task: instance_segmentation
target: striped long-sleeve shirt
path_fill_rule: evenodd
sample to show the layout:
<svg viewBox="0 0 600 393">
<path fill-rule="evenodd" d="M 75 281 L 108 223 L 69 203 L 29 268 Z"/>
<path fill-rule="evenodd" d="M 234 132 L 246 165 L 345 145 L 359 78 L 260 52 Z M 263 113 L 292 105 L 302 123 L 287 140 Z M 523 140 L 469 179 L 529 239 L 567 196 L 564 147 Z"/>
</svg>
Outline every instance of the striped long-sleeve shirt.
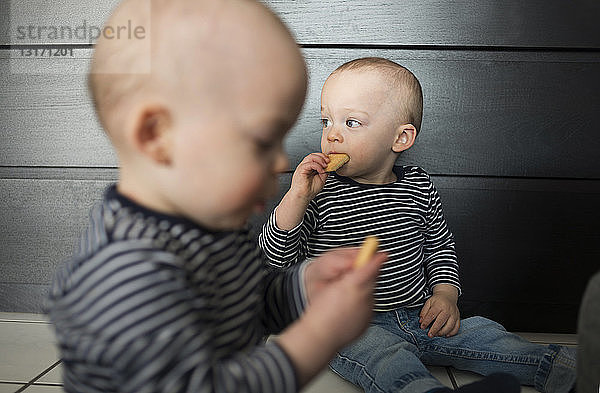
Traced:
<svg viewBox="0 0 600 393">
<path fill-rule="evenodd" d="M 47 307 L 56 331 L 63 364 L 64 387 L 67 392 L 289 392 L 298 390 L 295 371 L 288 357 L 275 341 L 263 342 L 264 334 L 280 331 L 300 314 L 305 303 L 301 282 L 302 268 L 283 271 L 267 270 L 256 245 L 246 232 L 210 232 L 187 220 L 158 214 L 146 209 L 119 195 L 113 185 L 107 192 L 104 200 L 92 210 L 89 227 L 82 237 L 80 248 L 73 259 L 58 268 L 51 290 Z"/>
<path fill-rule="evenodd" d="M 333 174 L 329 176 L 323 189 L 310 203 L 301 223 L 294 229 L 287 231 L 277 228 L 274 211 L 265 224 L 259 237 L 259 244 L 272 265 L 280 268 L 307 258 L 313 258 L 334 247 L 359 246 L 367 235 L 376 235 L 380 242 L 380 249 L 388 253 L 388 261 L 383 265 L 375 290 L 375 311 L 389 311 L 402 307 L 415 307 L 423 304 L 431 294 L 434 286 L 440 284 L 450 284 L 460 289 L 457 258 L 454 241 L 443 216 L 440 198 L 427 173 L 418 167 L 394 167 L 397 182 L 383 185 L 360 184 L 348 178 Z"/>
</svg>

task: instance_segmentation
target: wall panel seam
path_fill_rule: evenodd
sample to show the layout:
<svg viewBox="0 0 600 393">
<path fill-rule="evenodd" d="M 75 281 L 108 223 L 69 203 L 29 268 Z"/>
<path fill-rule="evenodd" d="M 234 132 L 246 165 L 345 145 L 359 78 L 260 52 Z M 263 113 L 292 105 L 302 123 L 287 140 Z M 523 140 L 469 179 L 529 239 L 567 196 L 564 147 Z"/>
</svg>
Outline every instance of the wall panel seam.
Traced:
<svg viewBox="0 0 600 393">
<path fill-rule="evenodd" d="M 299 47 L 305 49 L 370 49 L 377 50 L 381 49 L 398 50 L 465 51 L 502 52 L 592 52 L 590 53 L 600 52 L 600 48 L 592 47 L 569 47 L 547 46 L 512 46 L 490 45 L 465 45 L 413 44 L 381 44 L 337 43 L 328 44 L 324 43 L 298 43 Z M 37 43 L 33 44 L 0 44 L 0 50 L 23 49 L 50 48 L 93 49 L 96 45 L 92 43 Z"/>
</svg>

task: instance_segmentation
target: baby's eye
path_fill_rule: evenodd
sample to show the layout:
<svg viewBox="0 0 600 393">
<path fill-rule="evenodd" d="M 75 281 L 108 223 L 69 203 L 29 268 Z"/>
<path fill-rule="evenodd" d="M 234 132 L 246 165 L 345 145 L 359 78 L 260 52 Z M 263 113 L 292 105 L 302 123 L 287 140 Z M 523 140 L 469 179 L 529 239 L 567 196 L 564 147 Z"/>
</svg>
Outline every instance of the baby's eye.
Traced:
<svg viewBox="0 0 600 393">
<path fill-rule="evenodd" d="M 273 141 L 260 139 L 256 138 L 258 139 L 255 139 L 255 144 L 258 149 L 259 150 L 265 152 L 274 149 L 275 145 L 276 145 Z"/>
<path fill-rule="evenodd" d="M 346 121 L 346 126 L 350 128 L 355 128 L 360 126 L 362 124 L 358 121 L 353 119 L 349 119 L 347 120 Z"/>
<path fill-rule="evenodd" d="M 321 121 L 323 129 L 324 128 L 326 128 L 331 125 L 331 124 L 330 120 L 326 118 L 322 118 Z"/>
</svg>

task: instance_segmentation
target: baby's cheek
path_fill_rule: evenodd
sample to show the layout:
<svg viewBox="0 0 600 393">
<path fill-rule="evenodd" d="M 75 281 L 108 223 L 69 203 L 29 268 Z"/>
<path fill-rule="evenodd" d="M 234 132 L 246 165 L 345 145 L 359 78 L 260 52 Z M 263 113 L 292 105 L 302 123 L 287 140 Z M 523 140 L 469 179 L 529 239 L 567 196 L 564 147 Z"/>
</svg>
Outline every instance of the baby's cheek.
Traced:
<svg viewBox="0 0 600 393">
<path fill-rule="evenodd" d="M 355 149 L 355 152 L 351 155 L 350 159 L 350 163 L 354 165 L 351 166 L 361 166 L 364 164 L 365 160 L 368 156 L 369 155 L 365 153 L 365 149 Z"/>
<path fill-rule="evenodd" d="M 321 151 L 324 152 L 327 145 L 327 141 L 326 137 L 324 133 L 322 133 L 321 142 Z"/>
<path fill-rule="evenodd" d="M 254 204 L 264 191 L 265 183 L 263 177 L 256 171 L 249 168 L 241 169 L 240 174 L 233 185 L 231 194 L 228 199 L 230 203 L 234 204 L 240 207 L 242 207 Z"/>
</svg>

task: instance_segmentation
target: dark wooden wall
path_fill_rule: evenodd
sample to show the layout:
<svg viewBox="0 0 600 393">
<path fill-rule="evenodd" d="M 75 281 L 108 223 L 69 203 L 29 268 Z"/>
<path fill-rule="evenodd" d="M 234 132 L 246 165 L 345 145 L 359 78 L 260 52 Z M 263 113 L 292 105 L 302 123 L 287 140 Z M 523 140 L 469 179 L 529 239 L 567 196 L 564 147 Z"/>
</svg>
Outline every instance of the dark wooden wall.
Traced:
<svg viewBox="0 0 600 393">
<path fill-rule="evenodd" d="M 426 0 L 395 2 L 381 0 L 361 1 L 266 1 L 289 24 L 305 54 L 310 74 L 309 95 L 302 115 L 285 143 L 293 166 L 306 154 L 319 149 L 319 91 L 327 75 L 342 62 L 362 56 L 384 56 L 410 68 L 420 80 L 424 88 L 425 106 L 422 131 L 415 146 L 401 157 L 401 163 L 420 165 L 430 173 L 441 194 L 447 219 L 457 240 L 464 294 L 460 299 L 462 315 L 486 315 L 515 331 L 574 332 L 579 301 L 588 278 L 600 267 L 600 136 L 600 3 L 595 0 L 556 1 Z M 38 24 L 77 26 L 83 20 L 99 26 L 114 4 L 114 0 L 93 3 L 65 0 L 40 6 L 25 0 L 0 3 L 0 311 L 39 312 L 55 266 L 69 255 L 92 203 L 117 175 L 116 158 L 96 121 L 85 88 L 85 73 L 93 46 L 66 41 L 66 47 L 74 49 L 74 58 L 45 61 L 18 58 L 22 42 L 14 39 L 15 27 L 36 20 Z M 289 176 L 281 177 L 282 193 L 289 184 Z M 43 49 L 57 42 L 33 42 Z M 265 218 L 257 217 L 252 222 L 258 226 Z"/>
</svg>

